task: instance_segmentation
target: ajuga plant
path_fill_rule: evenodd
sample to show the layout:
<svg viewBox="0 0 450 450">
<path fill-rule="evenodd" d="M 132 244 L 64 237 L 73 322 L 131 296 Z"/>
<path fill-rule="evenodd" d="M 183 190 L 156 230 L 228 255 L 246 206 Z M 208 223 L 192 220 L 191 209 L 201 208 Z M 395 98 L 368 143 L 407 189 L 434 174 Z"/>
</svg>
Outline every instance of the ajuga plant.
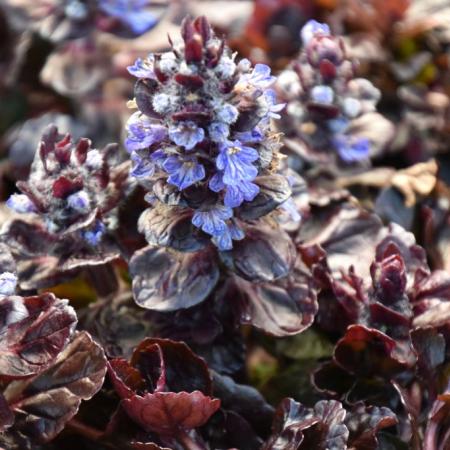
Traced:
<svg viewBox="0 0 450 450">
<path fill-rule="evenodd" d="M 117 208 L 127 189 L 128 169 L 128 162 L 120 164 L 117 145 L 112 144 L 101 150 L 93 149 L 88 139 L 81 139 L 76 143 L 72 142 L 70 135 L 60 136 L 55 126 L 48 126 L 38 147 L 28 180 L 18 182 L 17 186 L 22 193 L 15 193 L 7 201 L 7 206 L 17 213 L 24 215 L 6 225 L 2 231 L 2 240 L 7 243 L 16 260 L 22 288 L 26 289 L 30 288 L 50 286 L 82 267 L 100 265 L 117 258 L 120 252 L 116 241 L 111 237 L 112 233 L 118 226 Z"/>
<path fill-rule="evenodd" d="M 203 302 L 232 302 L 239 322 L 253 324 L 277 335 L 296 333 L 310 325 L 315 311 L 315 297 L 292 240 L 278 222 L 292 193 L 288 179 L 280 171 L 280 136 L 272 131 L 270 118 L 278 118 L 283 105 L 276 102 L 274 91 L 270 88 L 275 81 L 268 66 L 261 64 L 252 67 L 248 60 L 237 61 L 223 41 L 215 35 L 206 19 L 202 17 L 194 21 L 188 18 L 182 24 L 180 40 L 171 41 L 171 51 L 137 60 L 128 70 L 138 78 L 135 88 L 135 99 L 131 104 L 139 109 L 128 120 L 126 146 L 133 162 L 131 174 L 147 190 L 146 199 L 151 205 L 139 218 L 139 227 L 150 245 L 136 253 L 129 264 L 135 299 L 143 307 L 162 312 L 190 308 Z"/>
<path fill-rule="evenodd" d="M 450 276 L 446 271 L 432 270 L 428 266 L 424 249 L 416 244 L 414 236 L 397 225 L 384 226 L 375 215 L 338 207 L 315 238 L 310 235 L 299 248 L 306 255 L 316 281 L 320 285 L 319 304 L 316 325 L 330 335 L 336 335 L 336 343 L 331 359 L 322 363 L 312 376 L 315 387 L 328 397 L 342 401 L 346 408 L 358 404 L 382 406 L 394 412 L 399 422 L 400 436 L 413 448 L 445 448 L 449 443 L 445 432 L 447 425 L 444 411 L 448 408 L 448 383 L 446 357 L 448 350 L 448 326 L 446 312 L 448 305 Z M 322 227 L 316 223 L 316 231 Z M 304 245 L 308 242 L 316 242 L 311 245 Z"/>
<path fill-rule="evenodd" d="M 367 79 L 357 77 L 357 63 L 348 57 L 342 38 L 333 35 L 328 25 L 311 20 L 301 29 L 302 49 L 299 55 L 279 77 L 277 85 L 277 91 L 281 99 L 287 103 L 279 127 L 286 134 L 286 147 L 302 161 L 312 164 L 364 165 L 373 157 L 381 152 L 392 134 L 392 125 L 380 115 L 376 113 L 376 106 L 381 96 L 380 91 Z"/>
</svg>

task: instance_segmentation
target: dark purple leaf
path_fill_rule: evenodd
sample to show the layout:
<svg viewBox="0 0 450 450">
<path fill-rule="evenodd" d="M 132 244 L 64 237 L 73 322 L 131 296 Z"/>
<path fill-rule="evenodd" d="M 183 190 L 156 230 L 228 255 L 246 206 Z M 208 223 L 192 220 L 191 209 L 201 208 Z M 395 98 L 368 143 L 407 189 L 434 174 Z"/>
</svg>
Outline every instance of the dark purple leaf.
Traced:
<svg viewBox="0 0 450 450">
<path fill-rule="evenodd" d="M 8 431 L 14 439 L 16 435 L 30 442 L 42 443 L 47 442 L 56 436 L 76 413 L 82 400 L 88 400 L 99 390 L 103 382 L 106 371 L 106 359 L 102 350 L 91 338 L 86 332 L 77 333 L 74 338 L 60 354 L 52 366 L 38 375 L 27 380 L 11 382 L 4 391 L 4 396 L 15 415 L 15 423 Z"/>
<path fill-rule="evenodd" d="M 256 178 L 254 182 L 259 186 L 260 192 L 253 201 L 243 203 L 238 212 L 239 217 L 245 220 L 253 220 L 266 215 L 272 211 L 288 199 L 291 195 L 291 189 L 288 181 L 286 177 L 275 174 L 273 175 L 261 176 Z"/>
<path fill-rule="evenodd" d="M 181 342 L 177 342 L 166 339 L 148 338 L 139 344 L 136 348 L 131 359 L 131 365 L 138 368 L 141 374 L 148 380 L 150 377 L 147 371 L 156 369 L 150 365 L 156 365 L 160 376 L 163 377 L 166 388 L 172 392 L 178 392 L 185 391 L 190 392 L 198 390 L 208 395 L 212 393 L 211 377 L 205 362 L 191 351 L 187 345 Z M 157 359 L 148 360 L 148 355 L 153 352 L 156 347 L 158 351 Z"/>
<path fill-rule="evenodd" d="M 245 228 L 245 239 L 235 242 L 232 250 L 228 252 L 221 252 L 222 257 L 227 266 L 241 277 L 251 281 L 256 281 L 271 282 L 280 278 L 287 276 L 295 264 L 296 256 L 295 246 L 287 233 L 280 229 L 273 228 L 266 224 L 261 223 L 256 226 L 249 226 Z"/>
<path fill-rule="evenodd" d="M 254 429 L 262 435 L 266 434 L 270 427 L 274 413 L 273 407 L 268 404 L 260 393 L 253 387 L 235 383 L 230 377 L 220 375 L 214 372 L 213 379 L 213 392 L 214 396 L 220 399 L 222 408 L 229 411 L 230 410 L 241 416 L 252 425 Z"/>
<path fill-rule="evenodd" d="M 396 341 L 380 331 L 360 325 L 351 325 L 343 337 L 338 342 L 335 349 L 335 360 L 341 367 L 353 374 L 361 376 L 380 375 L 384 377 L 388 377 L 405 369 L 412 366 L 415 362 L 415 358 L 414 354 L 410 348 L 405 350 Z"/>
<path fill-rule="evenodd" d="M 182 253 L 170 251 L 163 248 L 155 248 L 149 246 L 135 253 L 130 262 L 130 271 L 133 281 L 133 290 L 136 302 L 142 307 L 158 311 L 172 311 L 191 307 L 205 300 L 219 280 L 219 270 L 215 260 L 215 254 L 212 249 L 208 248 L 201 252 L 193 253 Z"/>
<path fill-rule="evenodd" d="M 52 294 L 47 293 L 37 296 L 24 298 L 16 296 L 0 298 L 0 334 L 2 338 L 0 342 L 0 375 L 9 377 L 18 378 L 40 373 L 50 365 L 67 344 L 74 330 L 77 320 L 74 310 L 69 306 L 67 300 L 59 300 Z"/>
<path fill-rule="evenodd" d="M 241 322 L 249 324 L 261 329 L 270 334 L 277 336 L 286 336 L 296 334 L 308 328 L 313 322 L 318 307 L 314 289 L 309 285 L 301 280 L 297 281 L 293 276 L 270 283 L 250 283 L 244 280 L 235 278 L 235 293 L 231 290 L 229 296 L 239 303 L 235 306 L 239 311 Z"/>
<path fill-rule="evenodd" d="M 307 408 L 291 399 L 285 399 L 279 406 L 277 410 L 272 428 L 272 435 L 267 442 L 263 445 L 262 450 L 298 450 L 304 439 L 303 431 L 309 429 L 319 422 L 319 418 L 315 417 L 312 410 Z"/>
<path fill-rule="evenodd" d="M 367 407 L 362 404 L 358 404 L 346 415 L 345 424 L 350 432 L 349 441 L 350 448 L 354 448 L 360 450 L 375 450 L 379 448 L 378 445 L 377 433 L 381 430 L 395 425 L 399 422 L 396 416 L 389 408 L 373 406 Z"/>
<path fill-rule="evenodd" d="M 145 234 L 146 239 L 149 244 L 173 248 L 178 251 L 187 252 L 195 252 L 201 250 L 209 242 L 206 238 L 201 236 L 197 229 L 191 224 L 192 212 L 188 209 L 169 207 L 160 204 L 158 207 L 150 208 L 143 212 L 139 219 L 138 226 L 139 231 Z"/>
</svg>

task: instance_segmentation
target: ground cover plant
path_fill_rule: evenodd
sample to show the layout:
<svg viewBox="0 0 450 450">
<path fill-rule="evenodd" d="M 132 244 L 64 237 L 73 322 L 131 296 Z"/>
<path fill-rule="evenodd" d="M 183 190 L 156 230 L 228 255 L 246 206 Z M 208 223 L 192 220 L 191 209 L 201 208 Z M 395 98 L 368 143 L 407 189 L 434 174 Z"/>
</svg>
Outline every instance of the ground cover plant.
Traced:
<svg viewBox="0 0 450 450">
<path fill-rule="evenodd" d="M 6 0 L 0 3 L 0 104 L 0 450 L 232 450 L 444 450 L 450 447 L 450 120 L 450 6 L 440 1 L 292 1 L 254 2 L 111 0 Z"/>
</svg>

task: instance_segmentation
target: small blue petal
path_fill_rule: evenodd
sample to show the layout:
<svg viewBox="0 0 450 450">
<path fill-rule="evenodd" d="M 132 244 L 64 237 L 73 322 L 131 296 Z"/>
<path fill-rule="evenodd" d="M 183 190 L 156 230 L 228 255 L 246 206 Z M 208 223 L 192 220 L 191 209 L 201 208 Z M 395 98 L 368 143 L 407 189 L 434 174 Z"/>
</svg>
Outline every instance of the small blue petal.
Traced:
<svg viewBox="0 0 450 450">
<path fill-rule="evenodd" d="M 219 145 L 220 152 L 216 160 L 216 165 L 219 170 L 223 171 L 223 182 L 228 185 L 236 185 L 243 181 L 252 181 L 257 175 L 257 168 L 251 164 L 259 158 L 258 152 L 251 147 L 244 146 L 238 141 L 227 141 L 227 142 Z"/>
<path fill-rule="evenodd" d="M 96 222 L 93 228 L 89 230 L 82 232 L 82 235 L 85 241 L 89 243 L 92 247 L 98 245 L 102 238 L 105 232 L 106 228 L 104 224 L 100 221 L 96 221 Z"/>
<path fill-rule="evenodd" d="M 225 185 L 222 178 L 223 174 L 219 172 L 217 172 L 217 173 L 213 175 L 209 182 L 209 188 L 214 192 L 219 192 L 225 188 Z"/>
<path fill-rule="evenodd" d="M 253 70 L 250 74 L 243 74 L 239 80 L 239 83 L 247 83 L 251 85 L 256 88 L 262 89 L 266 89 L 276 81 L 276 77 L 270 75 L 271 71 L 270 67 L 264 64 L 256 64 Z"/>
<path fill-rule="evenodd" d="M 186 121 L 188 122 L 180 122 L 176 125 L 172 125 L 169 129 L 169 136 L 174 143 L 180 146 L 182 146 L 189 150 L 193 149 L 198 143 L 204 140 L 205 134 L 203 128 L 198 127 L 194 122 Z"/>
<path fill-rule="evenodd" d="M 149 11 L 144 10 L 149 5 L 149 1 L 145 0 L 99 0 L 99 8 L 101 9 L 107 14 L 118 19 L 125 24 L 136 34 L 141 34 L 147 31 L 155 25 L 157 21 L 155 16 Z"/>
<path fill-rule="evenodd" d="M 229 130 L 229 126 L 225 123 L 218 122 L 214 122 L 209 126 L 208 130 L 210 138 L 215 142 L 222 142 L 226 140 L 229 135 L 230 131 Z"/>
<path fill-rule="evenodd" d="M 167 136 L 167 131 L 165 127 L 161 125 L 153 123 L 148 117 L 144 116 L 139 113 L 135 113 L 128 120 L 126 127 L 128 134 L 125 144 L 126 148 L 130 152 L 137 150 L 146 148 L 156 143 L 163 141 Z"/>
<path fill-rule="evenodd" d="M 14 273 L 8 272 L 4 272 L 0 274 L 0 295 L 7 296 L 14 295 L 16 288 L 18 280 L 16 275 Z"/>
<path fill-rule="evenodd" d="M 154 175 L 155 171 L 155 163 L 147 158 L 143 158 L 139 155 L 134 152 L 130 155 L 132 160 L 134 163 L 130 175 L 137 178 L 150 177 Z"/>
<path fill-rule="evenodd" d="M 320 23 L 314 20 L 309 20 L 303 27 L 300 33 L 303 45 L 306 46 L 311 40 L 314 36 L 318 35 L 322 35 L 326 36 L 330 35 L 330 29 L 328 25 L 323 23 Z"/>
<path fill-rule="evenodd" d="M 193 225 L 202 229 L 206 233 L 212 236 L 217 236 L 223 233 L 223 231 L 228 227 L 224 221 L 232 217 L 233 213 L 232 209 L 225 206 L 219 205 L 215 205 L 215 206 L 205 211 L 196 211 L 193 216 L 192 221 Z"/>
<path fill-rule="evenodd" d="M 132 66 L 128 66 L 127 69 L 130 74 L 138 78 L 149 79 L 157 79 L 153 69 L 153 65 L 151 61 L 145 60 L 138 58 Z"/>
<path fill-rule="evenodd" d="M 370 141 L 365 138 L 352 138 L 348 136 L 344 135 L 339 135 L 333 139 L 333 142 L 341 159 L 349 163 L 353 162 L 357 162 L 368 158 L 370 150 Z"/>
<path fill-rule="evenodd" d="M 177 186 L 179 190 L 183 190 L 200 181 L 205 177 L 206 173 L 203 165 L 198 163 L 195 157 L 190 157 L 182 158 L 178 156 L 170 156 L 164 161 L 163 166 L 164 170 L 169 174 L 167 181 L 171 184 Z"/>
<path fill-rule="evenodd" d="M 12 194 L 6 202 L 6 204 L 9 208 L 18 213 L 28 213 L 37 212 L 37 209 L 34 203 L 24 194 Z"/>
<path fill-rule="evenodd" d="M 332 88 L 328 86 L 324 85 L 317 85 L 319 86 L 314 86 L 312 90 L 311 91 L 311 98 L 314 102 L 324 104 L 332 104 L 333 102 L 334 96 L 334 92 Z"/>
<path fill-rule="evenodd" d="M 67 203 L 69 207 L 78 212 L 83 214 L 88 212 L 90 209 L 90 200 L 88 194 L 83 190 L 71 194 L 67 198 Z"/>
<path fill-rule="evenodd" d="M 247 181 L 243 181 L 237 185 L 233 186 L 227 186 L 226 193 L 224 199 L 224 204 L 229 207 L 234 208 L 239 206 L 245 201 L 252 201 L 258 194 L 260 190 L 256 184 Z"/>
<path fill-rule="evenodd" d="M 217 118 L 222 122 L 229 124 L 235 123 L 239 115 L 237 108 L 230 104 L 223 104 L 217 111 Z"/>
<path fill-rule="evenodd" d="M 262 141 L 264 137 L 264 136 L 260 129 L 257 127 L 250 131 L 240 132 L 235 133 L 234 135 L 237 139 L 238 140 L 244 143 L 258 143 Z"/>
</svg>

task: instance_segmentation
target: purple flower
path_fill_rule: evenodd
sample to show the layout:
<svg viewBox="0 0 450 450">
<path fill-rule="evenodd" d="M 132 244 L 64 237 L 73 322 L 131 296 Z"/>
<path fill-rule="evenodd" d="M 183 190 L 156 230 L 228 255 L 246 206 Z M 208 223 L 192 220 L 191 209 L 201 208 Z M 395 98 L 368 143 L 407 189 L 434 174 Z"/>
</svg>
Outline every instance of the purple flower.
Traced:
<svg viewBox="0 0 450 450">
<path fill-rule="evenodd" d="M 239 115 L 237 108 L 230 104 L 226 103 L 225 103 L 218 108 L 217 112 L 217 116 L 218 120 L 227 124 L 231 124 L 235 122 L 237 119 Z"/>
<path fill-rule="evenodd" d="M 205 170 L 203 165 L 198 163 L 197 159 L 193 157 L 170 156 L 164 161 L 163 166 L 164 170 L 169 174 L 168 182 L 178 187 L 179 190 L 183 190 L 201 180 L 205 177 Z"/>
<path fill-rule="evenodd" d="M 84 240 L 92 246 L 96 246 L 101 240 L 104 234 L 106 229 L 105 225 L 101 221 L 97 220 L 94 225 L 94 227 L 89 230 L 85 231 L 82 232 L 82 237 L 83 235 Z"/>
<path fill-rule="evenodd" d="M 153 57 L 151 54 L 147 60 L 143 60 L 139 58 L 135 61 L 134 65 L 127 67 L 128 72 L 132 75 L 138 78 L 157 79 L 153 70 Z"/>
<path fill-rule="evenodd" d="M 229 219 L 233 216 L 233 212 L 231 208 L 218 204 L 211 207 L 204 211 L 196 211 L 192 218 L 192 223 L 197 227 L 202 229 L 206 233 L 212 236 L 219 236 L 226 230 L 227 226 L 225 220 Z"/>
<path fill-rule="evenodd" d="M 258 186 L 252 182 L 246 181 L 242 181 L 238 184 L 233 186 L 231 185 L 227 186 L 226 191 L 224 198 L 224 204 L 232 208 L 240 206 L 244 201 L 252 201 L 258 194 L 260 190 Z"/>
<path fill-rule="evenodd" d="M 214 122 L 209 126 L 208 130 L 210 138 L 215 142 L 222 142 L 226 140 L 229 134 L 229 128 L 227 124 L 219 122 Z"/>
<path fill-rule="evenodd" d="M 90 209 L 90 200 L 88 194 L 83 190 L 71 194 L 67 198 L 67 203 L 69 207 L 78 212 L 83 214 L 88 212 Z"/>
<path fill-rule="evenodd" d="M 138 113 L 134 113 L 129 119 L 127 123 L 127 127 L 128 135 L 125 144 L 126 147 L 129 152 L 149 147 L 155 143 L 159 143 L 167 137 L 167 131 L 165 127 L 161 125 L 153 123 L 149 118 Z"/>
<path fill-rule="evenodd" d="M 149 11 L 144 10 L 149 5 L 149 0 L 99 0 L 99 7 L 107 14 L 118 19 L 125 24 L 136 34 L 141 34 L 147 31 L 155 25 L 156 21 L 155 16 Z"/>
<path fill-rule="evenodd" d="M 364 138 L 353 138 L 349 136 L 345 135 L 337 135 L 333 140 L 334 145 L 338 153 L 342 160 L 346 162 L 356 162 L 365 159 L 369 156 L 370 148 L 370 143 L 368 139 Z"/>
<path fill-rule="evenodd" d="M 6 204 L 9 208 L 18 213 L 28 213 L 37 212 L 36 206 L 26 195 L 22 194 L 12 194 L 6 202 Z"/>
<path fill-rule="evenodd" d="M 153 176 L 155 171 L 156 167 L 154 162 L 147 158 L 142 158 L 137 152 L 132 152 L 131 157 L 132 162 L 133 160 L 133 166 L 129 174 L 134 177 L 139 178 L 149 177 Z"/>
<path fill-rule="evenodd" d="M 233 246 L 232 240 L 242 240 L 245 236 L 244 232 L 237 225 L 233 224 L 229 224 L 227 223 L 224 231 L 218 235 L 214 236 L 213 240 L 214 244 L 219 248 L 220 251 L 232 250 Z"/>
<path fill-rule="evenodd" d="M 270 89 L 266 91 L 265 90 L 264 96 L 268 107 L 268 111 L 267 116 L 272 118 L 275 119 L 279 119 L 282 117 L 278 113 L 284 108 L 286 104 L 285 103 L 281 103 L 277 104 L 276 101 L 276 95 L 274 90 Z"/>
<path fill-rule="evenodd" d="M 180 146 L 182 146 L 189 150 L 193 149 L 199 142 L 203 141 L 205 134 L 203 128 L 197 127 L 196 123 L 189 121 L 184 122 L 180 122 L 174 125 L 169 128 L 169 136 L 173 142 Z"/>
<path fill-rule="evenodd" d="M 275 82 L 276 78 L 277 77 L 271 76 L 271 71 L 270 67 L 264 64 L 256 64 L 254 68 L 250 74 L 246 74 L 241 76 L 240 82 L 248 83 L 257 88 L 263 89 L 267 88 Z"/>
<path fill-rule="evenodd" d="M 16 275 L 10 272 L 4 272 L 0 274 L 0 295 L 7 296 L 13 295 L 15 292 L 18 280 Z"/>
<path fill-rule="evenodd" d="M 312 90 L 311 91 L 311 100 L 317 103 L 324 104 L 332 104 L 333 102 L 334 96 L 334 92 L 332 88 L 328 86 L 324 85 L 317 85 L 319 86 L 314 86 Z"/>
<path fill-rule="evenodd" d="M 229 207 L 234 208 L 240 206 L 245 201 L 252 201 L 260 191 L 259 187 L 254 183 L 247 181 L 242 181 L 238 184 L 234 185 L 226 185 L 223 181 L 223 173 L 218 172 L 210 179 L 209 186 L 212 191 L 219 192 L 225 189 L 224 204 Z"/>
<path fill-rule="evenodd" d="M 240 141 L 244 143 L 257 143 L 262 142 L 263 138 L 264 140 L 264 135 L 258 127 L 255 127 L 254 129 L 250 131 L 240 132 L 235 133 L 234 136 Z"/>
<path fill-rule="evenodd" d="M 309 20 L 303 27 L 300 33 L 303 45 L 306 46 L 311 40 L 314 36 L 319 35 L 330 35 L 330 27 L 326 24 L 320 23 L 314 20 Z"/>
<path fill-rule="evenodd" d="M 220 152 L 216 160 L 216 165 L 219 170 L 223 171 L 223 182 L 227 185 L 236 185 L 244 181 L 252 181 L 257 175 L 257 169 L 251 163 L 257 160 L 259 156 L 257 151 L 253 148 L 244 146 L 237 140 L 232 142 L 228 141 L 219 145 Z"/>
</svg>

